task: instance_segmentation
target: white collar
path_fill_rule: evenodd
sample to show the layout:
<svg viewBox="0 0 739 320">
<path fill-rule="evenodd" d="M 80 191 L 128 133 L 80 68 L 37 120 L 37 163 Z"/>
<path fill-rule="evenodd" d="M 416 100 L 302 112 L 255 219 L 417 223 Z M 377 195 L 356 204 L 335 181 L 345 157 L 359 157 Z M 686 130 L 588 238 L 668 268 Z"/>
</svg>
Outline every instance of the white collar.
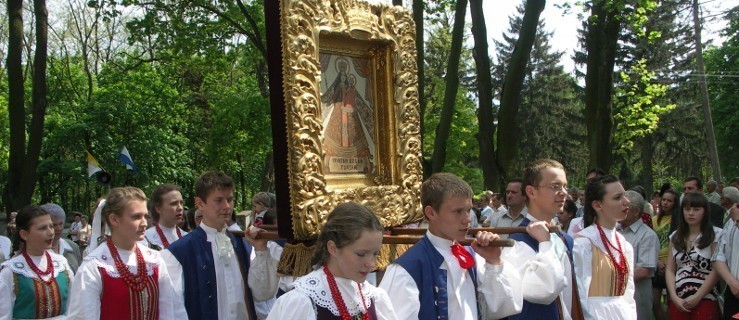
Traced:
<svg viewBox="0 0 739 320">
<path fill-rule="evenodd" d="M 207 239 L 210 240 L 215 239 L 216 234 L 221 233 L 225 233 L 227 228 L 225 226 L 219 231 L 214 228 L 207 226 L 205 223 L 201 222 L 200 226 L 205 232 L 207 236 Z"/>
<path fill-rule="evenodd" d="M 327 277 L 322 266 L 303 277 L 294 282 L 295 290 L 308 296 L 316 305 L 327 309 L 336 316 L 340 316 L 340 313 L 332 296 L 328 283 Z M 366 281 L 363 282 L 361 289 L 362 295 L 359 294 L 358 283 L 352 280 L 338 277 L 334 277 L 345 304 L 350 315 L 355 315 L 368 309 L 374 299 L 374 287 Z M 365 305 L 361 307 L 362 301 L 363 295 Z"/>
<path fill-rule="evenodd" d="M 111 277 L 116 278 L 121 277 L 115 265 L 114 260 L 106 242 L 103 242 L 92 252 L 87 255 L 84 259 L 84 261 L 91 261 L 99 267 L 104 269 Z M 136 245 L 142 253 L 147 270 L 147 275 L 152 275 L 154 270 L 158 266 L 160 258 L 159 252 L 149 248 L 137 242 Z M 137 262 L 135 256 L 134 251 L 130 250 L 126 250 L 116 247 L 120 256 L 122 261 L 126 264 L 132 273 L 136 273 L 135 267 Z"/>
<path fill-rule="evenodd" d="M 157 222 L 157 226 L 159 226 L 162 230 L 163 232 L 167 232 L 171 233 L 174 232 L 177 227 L 175 224 L 175 227 L 167 227 L 158 223 Z"/>
<path fill-rule="evenodd" d="M 448 252 L 453 244 L 452 240 L 445 239 L 440 237 L 433 234 L 429 231 L 427 231 L 426 235 L 428 236 L 429 240 L 436 249 L 441 252 Z"/>
<path fill-rule="evenodd" d="M 20 274 L 28 278 L 44 280 L 39 278 L 39 277 L 31 268 L 28 264 L 23 255 L 19 253 L 14 257 L 2 263 L 2 268 L 8 268 L 15 273 Z M 50 255 L 54 268 L 53 277 L 55 278 L 62 272 L 66 272 L 70 269 L 64 257 L 49 250 L 45 251 Z M 40 269 L 45 271 L 48 267 L 45 255 L 39 256 L 33 256 L 29 255 L 34 263 Z M 48 280 L 49 275 L 43 277 Z"/>
<path fill-rule="evenodd" d="M 532 223 L 540 221 L 537 219 L 529 213 L 527 211 L 526 216 L 526 217 L 529 221 L 530 220 L 531 224 Z"/>
</svg>

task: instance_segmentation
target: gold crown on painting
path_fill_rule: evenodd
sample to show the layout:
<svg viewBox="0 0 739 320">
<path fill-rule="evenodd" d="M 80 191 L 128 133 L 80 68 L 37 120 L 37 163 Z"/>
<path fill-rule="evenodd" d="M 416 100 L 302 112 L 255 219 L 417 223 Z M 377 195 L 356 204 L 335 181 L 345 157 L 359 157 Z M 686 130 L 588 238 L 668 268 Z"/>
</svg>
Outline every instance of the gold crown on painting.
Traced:
<svg viewBox="0 0 739 320">
<path fill-rule="evenodd" d="M 347 12 L 348 18 L 349 31 L 351 36 L 356 39 L 365 40 L 370 38 L 373 29 L 376 29 L 378 17 L 372 13 L 372 9 L 369 3 L 361 1 L 354 1 Z"/>
</svg>

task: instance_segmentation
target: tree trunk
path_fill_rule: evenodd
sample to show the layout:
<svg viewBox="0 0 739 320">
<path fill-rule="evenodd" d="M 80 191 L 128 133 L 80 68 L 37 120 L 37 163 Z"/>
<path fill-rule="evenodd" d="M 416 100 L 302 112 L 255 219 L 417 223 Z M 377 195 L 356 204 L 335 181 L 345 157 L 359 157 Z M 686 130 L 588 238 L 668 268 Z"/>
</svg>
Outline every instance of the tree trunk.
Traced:
<svg viewBox="0 0 739 320">
<path fill-rule="evenodd" d="M 28 141 L 23 169 L 23 175 L 21 183 L 21 199 L 24 205 L 30 204 L 33 195 L 37 180 L 37 169 L 42 145 L 45 114 L 48 103 L 47 96 L 47 83 L 46 79 L 47 67 L 48 35 L 48 11 L 46 5 L 46 0 L 34 0 L 34 7 L 36 38 L 32 82 L 32 116 L 28 136 Z"/>
<path fill-rule="evenodd" d="M 401 6 L 403 5 L 403 1 L 401 0 L 393 0 L 392 2 L 394 6 Z"/>
<path fill-rule="evenodd" d="M 621 17 L 610 7 L 610 2 L 606 1 L 592 3 L 591 16 L 588 21 L 588 28 L 586 38 L 587 57 L 586 62 L 587 70 L 585 78 L 585 117 L 586 123 L 589 154 L 589 167 L 598 167 L 608 172 L 613 164 L 612 144 L 613 126 L 612 110 L 613 98 L 613 75 L 617 43 L 621 27 Z"/>
<path fill-rule="evenodd" d="M 546 4 L 546 0 L 527 0 L 519 36 L 514 50 L 511 55 L 508 70 L 505 76 L 503 84 L 500 110 L 498 114 L 497 149 L 496 153 L 500 170 L 500 182 L 510 180 L 516 172 L 516 158 L 519 138 L 519 134 L 516 123 L 517 114 L 522 100 L 521 95 L 526 74 L 526 68 L 535 39 L 540 15 Z"/>
<path fill-rule="evenodd" d="M 475 45 L 473 54 L 476 64 L 479 104 L 478 115 L 478 140 L 480 151 L 480 158 L 483 174 L 485 189 L 498 191 L 501 184 L 495 158 L 493 136 L 495 132 L 495 128 L 492 95 L 492 84 L 490 60 L 488 50 L 487 34 L 484 13 L 482 7 L 483 0 L 470 0 L 470 7 L 472 23 L 472 32 Z"/>
<path fill-rule="evenodd" d="M 417 53 L 416 57 L 417 67 L 418 86 L 417 87 L 419 99 L 420 121 L 420 136 L 423 137 L 425 131 L 424 127 L 425 103 L 425 65 L 424 50 L 425 45 L 424 40 L 424 8 L 425 8 L 423 0 L 412 0 L 413 19 L 415 24 L 416 38 L 416 45 Z M 422 157 L 422 164 L 425 179 L 431 172 L 430 168 L 431 166 L 429 161 Z"/>
<path fill-rule="evenodd" d="M 711 164 L 713 177 L 714 180 L 721 181 L 722 179 L 714 131 L 705 74 L 705 68 L 703 58 L 703 52 L 701 36 L 701 30 L 699 4 L 697 0 L 693 0 L 693 16 L 696 52 L 696 73 L 698 76 L 701 94 L 702 107 L 704 116 L 704 121 L 706 140 L 709 149 L 708 152 Z"/>
<path fill-rule="evenodd" d="M 643 140 L 642 147 L 641 161 L 642 163 L 642 176 L 641 180 L 643 184 L 647 198 L 651 198 L 654 188 L 654 174 L 653 170 L 654 148 L 653 144 L 654 138 L 654 132 L 645 136 Z M 644 199 L 648 201 L 650 199 Z"/>
<path fill-rule="evenodd" d="M 9 127 L 9 151 L 8 176 L 6 212 L 16 211 L 23 206 L 20 193 L 25 152 L 25 108 L 24 103 L 25 99 L 22 56 L 23 46 L 23 16 L 22 0 L 8 0 L 7 5 L 9 25 L 7 64 L 9 98 L 8 99 Z"/>
<path fill-rule="evenodd" d="M 445 164 L 447 140 L 450 134 L 451 125 L 455 108 L 455 104 L 460 81 L 459 76 L 459 62 L 461 54 L 467 4 L 467 0 L 457 0 L 455 11 L 455 18 L 452 33 L 452 41 L 445 80 L 445 94 L 439 124 L 436 129 L 436 133 L 433 153 L 431 161 L 431 173 L 441 172 Z"/>
</svg>

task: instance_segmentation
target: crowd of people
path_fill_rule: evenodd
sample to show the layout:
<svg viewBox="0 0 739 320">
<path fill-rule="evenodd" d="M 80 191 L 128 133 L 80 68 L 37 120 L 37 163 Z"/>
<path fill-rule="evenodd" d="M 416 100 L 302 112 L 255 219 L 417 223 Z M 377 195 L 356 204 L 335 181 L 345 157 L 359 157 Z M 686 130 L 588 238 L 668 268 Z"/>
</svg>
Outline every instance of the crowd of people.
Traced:
<svg viewBox="0 0 739 320">
<path fill-rule="evenodd" d="M 276 222 L 274 194 L 260 192 L 253 196 L 251 211 L 242 227 L 235 223 L 233 179 L 220 172 L 206 172 L 195 181 L 195 208 L 186 211 L 179 187 L 170 183 L 156 186 L 149 197 L 136 187 L 113 188 L 97 205 L 90 225 L 85 215 L 75 212 L 66 238 L 63 234 L 67 215 L 62 207 L 53 203 L 23 207 L 13 219 L 12 240 L 0 236 L 0 315 L 3 319 L 525 319 L 739 319 L 739 179 L 732 180 L 730 188 L 709 180 L 705 194 L 701 178 L 686 177 L 681 194 L 667 184 L 650 199 L 639 185 L 626 189 L 623 181 L 597 169 L 589 171 L 583 191 L 569 186 L 564 166 L 555 160 L 543 159 L 526 166 L 521 179 L 510 180 L 503 195 L 487 192 L 477 200 L 467 182 L 450 173 L 435 173 L 422 183 L 420 201 L 427 230 L 422 238 L 381 272 L 375 270 L 385 231 L 376 214 L 361 204 L 350 202 L 338 204 L 327 216 L 316 241 L 311 273 L 300 277 L 280 276 L 276 270 L 283 250 L 280 243 L 259 238 L 259 233 Z M 488 229 L 469 236 L 469 228 L 478 227 L 522 227 L 525 232 L 503 235 Z M 499 247 L 500 238 L 514 239 L 512 247 Z M 244 229 L 243 238 L 227 231 Z"/>
</svg>

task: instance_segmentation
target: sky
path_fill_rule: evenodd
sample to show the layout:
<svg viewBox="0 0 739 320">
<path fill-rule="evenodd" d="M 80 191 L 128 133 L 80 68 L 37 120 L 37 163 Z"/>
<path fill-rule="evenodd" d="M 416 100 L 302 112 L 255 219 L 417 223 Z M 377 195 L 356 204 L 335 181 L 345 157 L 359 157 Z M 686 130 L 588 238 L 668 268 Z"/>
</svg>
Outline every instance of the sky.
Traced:
<svg viewBox="0 0 739 320">
<path fill-rule="evenodd" d="M 555 6 L 569 1 L 562 0 L 549 0 L 541 16 L 544 21 L 547 31 L 553 31 L 553 36 L 550 42 L 554 50 L 565 51 L 562 61 L 566 71 L 571 72 L 574 67 L 570 58 L 577 47 L 577 29 L 581 22 L 577 16 L 579 8 L 573 8 L 571 13 L 566 14 L 560 9 Z M 509 28 L 509 16 L 517 13 L 516 8 L 522 1 L 514 0 L 484 0 L 483 5 L 487 28 L 488 37 L 501 41 L 503 32 Z M 718 0 L 699 0 L 702 4 L 703 16 L 715 15 L 735 5 L 736 1 Z M 720 44 L 721 40 L 719 34 L 720 30 L 726 26 L 726 21 L 714 19 L 705 24 L 702 34 L 704 39 L 713 39 L 715 44 Z M 494 57 L 494 43 L 489 41 L 491 57 Z"/>
<path fill-rule="evenodd" d="M 573 72 L 574 66 L 571 57 L 578 46 L 577 41 L 577 29 L 580 24 L 577 14 L 581 9 L 573 6 L 571 13 L 564 13 L 562 9 L 557 8 L 556 4 L 574 3 L 574 0 L 548 0 L 541 16 L 544 21 L 547 31 L 553 32 L 553 36 L 550 42 L 554 50 L 565 51 L 562 62 L 566 71 Z M 492 58 L 495 59 L 495 47 L 492 38 L 501 42 L 503 32 L 509 28 L 509 16 L 517 13 L 516 8 L 524 0 L 483 0 L 483 5 L 487 28 L 489 50 Z M 725 11 L 733 6 L 737 5 L 737 0 L 700 0 L 703 17 L 715 17 L 707 20 L 703 27 L 702 37 L 704 41 L 712 39 L 714 44 L 718 45 L 723 43 L 719 33 L 727 24 L 720 13 Z M 392 4 L 392 0 L 367 0 L 371 2 L 382 2 Z M 470 22 L 469 5 L 468 6 L 467 21 Z M 472 47 L 472 37 L 470 37 L 468 46 Z M 410 0 L 404 0 L 408 8 Z"/>
</svg>

